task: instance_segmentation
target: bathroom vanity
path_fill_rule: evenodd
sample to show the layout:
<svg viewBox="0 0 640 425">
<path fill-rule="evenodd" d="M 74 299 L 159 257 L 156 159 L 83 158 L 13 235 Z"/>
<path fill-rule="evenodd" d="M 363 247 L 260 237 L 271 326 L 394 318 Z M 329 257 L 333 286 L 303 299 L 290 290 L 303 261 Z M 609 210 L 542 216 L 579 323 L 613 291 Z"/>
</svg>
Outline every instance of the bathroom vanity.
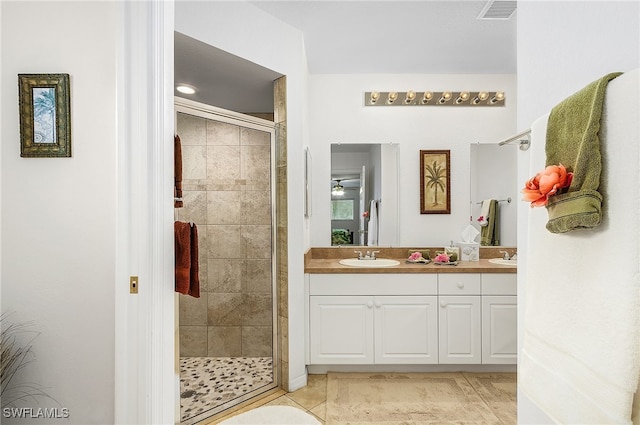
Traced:
<svg viewBox="0 0 640 425">
<path fill-rule="evenodd" d="M 311 249 L 305 259 L 305 271 L 307 350 L 307 365 L 512 365 L 516 363 L 517 341 L 517 326 L 516 267 L 496 265 L 485 259 L 475 262 L 459 262 L 457 266 L 426 264 L 408 264 L 404 262 L 406 248 L 390 248 L 379 255 L 384 258 L 394 258 L 401 262 L 398 266 L 373 268 L 341 266 L 339 260 L 348 250 Z"/>
</svg>

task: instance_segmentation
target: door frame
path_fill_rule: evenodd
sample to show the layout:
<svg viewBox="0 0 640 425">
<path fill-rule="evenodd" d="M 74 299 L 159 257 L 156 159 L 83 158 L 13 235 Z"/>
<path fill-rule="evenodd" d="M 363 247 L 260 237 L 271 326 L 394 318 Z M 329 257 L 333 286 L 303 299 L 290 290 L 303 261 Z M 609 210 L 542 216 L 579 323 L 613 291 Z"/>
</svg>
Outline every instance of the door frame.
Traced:
<svg viewBox="0 0 640 425">
<path fill-rule="evenodd" d="M 175 346 L 174 327 L 175 313 L 173 268 L 174 259 L 173 210 L 173 100 L 174 56 L 173 52 L 174 0 L 120 2 L 120 29 L 116 54 L 117 72 L 117 115 L 118 119 L 117 162 L 117 231 L 115 298 L 115 383 L 114 422 L 118 424 L 174 424 L 178 418 L 176 407 L 179 391 L 179 377 L 175 369 Z M 138 294 L 129 292 L 129 276 L 139 276 Z"/>
</svg>

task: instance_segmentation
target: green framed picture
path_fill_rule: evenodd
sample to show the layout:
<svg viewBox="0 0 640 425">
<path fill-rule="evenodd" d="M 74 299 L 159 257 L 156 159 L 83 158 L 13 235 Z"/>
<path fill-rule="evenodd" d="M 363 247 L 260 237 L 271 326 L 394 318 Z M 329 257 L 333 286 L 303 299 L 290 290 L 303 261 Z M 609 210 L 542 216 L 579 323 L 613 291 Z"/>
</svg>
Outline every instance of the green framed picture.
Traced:
<svg viewBox="0 0 640 425">
<path fill-rule="evenodd" d="M 71 157 L 70 85 L 69 74 L 18 74 L 19 92 L 19 101 L 21 157 Z"/>
<path fill-rule="evenodd" d="M 420 150 L 420 214 L 451 214 L 450 193 L 450 150 Z"/>
</svg>

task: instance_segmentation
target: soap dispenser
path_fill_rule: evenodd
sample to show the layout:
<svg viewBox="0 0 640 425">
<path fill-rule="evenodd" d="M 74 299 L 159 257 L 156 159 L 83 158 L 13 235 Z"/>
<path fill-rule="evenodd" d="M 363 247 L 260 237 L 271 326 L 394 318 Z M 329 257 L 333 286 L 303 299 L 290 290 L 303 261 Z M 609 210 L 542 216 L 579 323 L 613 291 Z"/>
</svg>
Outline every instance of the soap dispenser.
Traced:
<svg viewBox="0 0 640 425">
<path fill-rule="evenodd" d="M 453 241 L 450 241 L 450 245 L 449 247 L 445 247 L 445 253 L 449 258 L 451 262 L 460 260 L 460 248 L 456 246 L 454 246 Z"/>
</svg>

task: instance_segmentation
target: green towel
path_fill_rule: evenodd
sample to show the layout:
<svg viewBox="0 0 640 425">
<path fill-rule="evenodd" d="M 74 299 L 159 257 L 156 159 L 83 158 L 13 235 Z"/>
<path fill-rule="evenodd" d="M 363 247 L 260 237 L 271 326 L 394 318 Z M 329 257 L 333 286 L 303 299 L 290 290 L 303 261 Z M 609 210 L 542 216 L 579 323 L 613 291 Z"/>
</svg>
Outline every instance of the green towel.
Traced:
<svg viewBox="0 0 640 425">
<path fill-rule="evenodd" d="M 562 164 L 570 171 L 574 173 L 572 182 L 566 193 L 550 196 L 547 208 L 549 218 L 546 228 L 553 233 L 563 233 L 580 228 L 593 228 L 600 224 L 602 217 L 602 196 L 598 191 L 602 166 L 598 133 L 607 83 L 622 73 L 611 73 L 593 82 L 555 106 L 549 116 L 546 138 L 546 165 Z"/>
<path fill-rule="evenodd" d="M 488 216 L 487 225 L 481 227 L 481 239 L 480 244 L 483 246 L 500 246 L 499 235 L 498 202 L 494 199 L 492 199 L 489 204 L 489 211 Z"/>
</svg>

